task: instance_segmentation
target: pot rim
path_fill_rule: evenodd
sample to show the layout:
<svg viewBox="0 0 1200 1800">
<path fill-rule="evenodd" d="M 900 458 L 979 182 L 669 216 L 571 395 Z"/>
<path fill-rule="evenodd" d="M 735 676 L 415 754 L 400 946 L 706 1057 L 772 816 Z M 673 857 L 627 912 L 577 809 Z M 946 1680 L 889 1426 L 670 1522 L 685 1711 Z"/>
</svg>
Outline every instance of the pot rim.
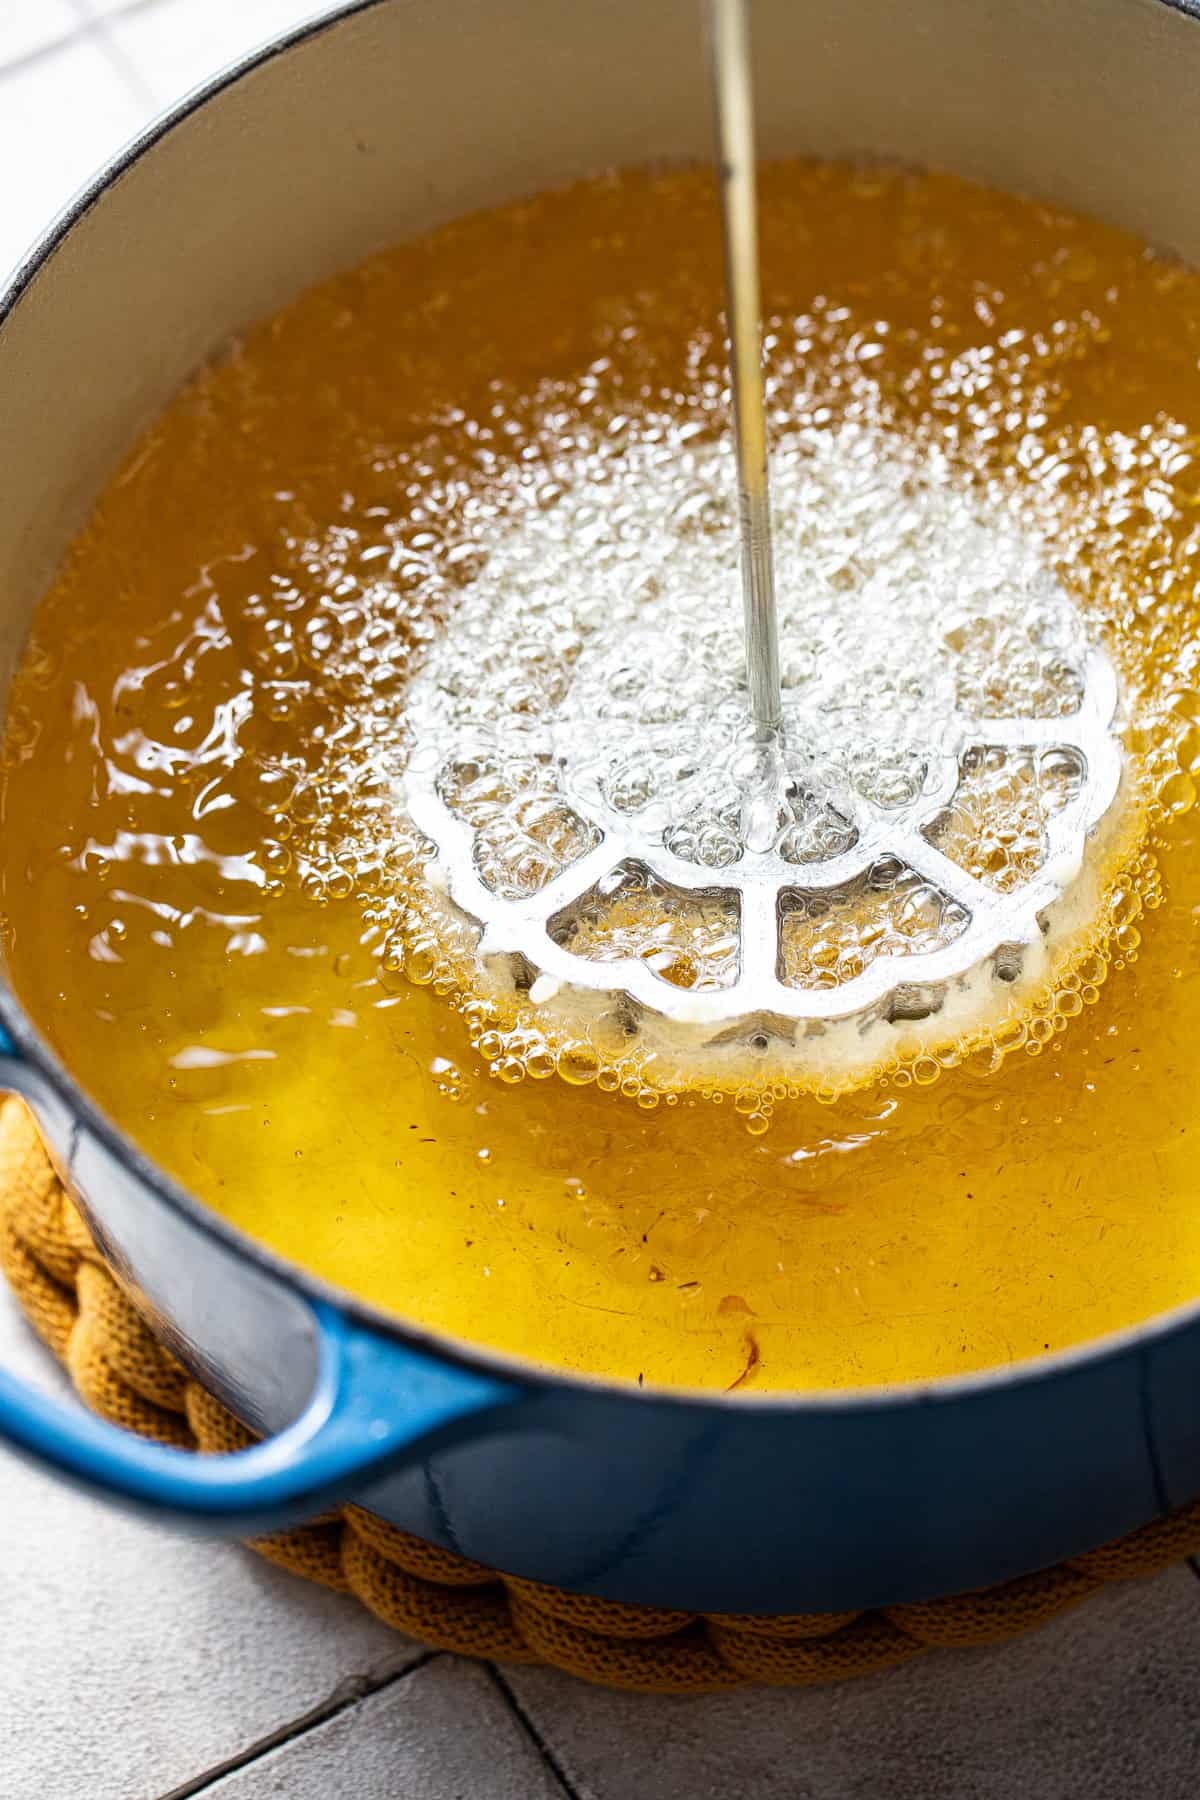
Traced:
<svg viewBox="0 0 1200 1800">
<path fill-rule="evenodd" d="M 355 1322 L 444 1362 L 507 1379 L 522 1386 L 695 1410 L 714 1409 L 731 1413 L 850 1415 L 942 1404 L 1039 1384 L 1139 1354 L 1200 1324 L 1200 1297 L 1133 1325 L 1058 1351 L 964 1373 L 884 1386 L 761 1393 L 733 1393 L 691 1387 L 644 1385 L 541 1364 L 433 1330 L 364 1300 L 279 1255 L 216 1212 L 148 1156 L 84 1091 L 26 1013 L 4 971 L 0 971 L 0 1021 L 19 1053 L 17 1064 L 31 1078 L 14 1087 L 35 1109 L 46 1089 L 175 1214 L 305 1300 L 331 1306 Z M 124 173 L 186 121 L 253 71 L 390 0 L 338 0 L 337 4 L 231 62 L 159 114 L 100 168 L 46 227 L 0 287 L 0 330 L 80 221 Z M 1152 0 L 1156 4 L 1200 23 L 1200 0 Z"/>
</svg>

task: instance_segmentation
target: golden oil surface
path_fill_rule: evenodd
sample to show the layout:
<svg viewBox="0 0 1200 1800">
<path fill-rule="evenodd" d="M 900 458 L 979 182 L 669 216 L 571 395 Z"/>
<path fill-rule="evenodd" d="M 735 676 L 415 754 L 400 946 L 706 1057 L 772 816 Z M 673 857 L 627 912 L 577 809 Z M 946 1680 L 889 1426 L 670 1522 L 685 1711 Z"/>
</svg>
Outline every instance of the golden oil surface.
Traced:
<svg viewBox="0 0 1200 1800">
<path fill-rule="evenodd" d="M 875 1384 L 959 1372 L 1073 1344 L 1193 1298 L 1200 1288 L 1197 1176 L 1200 861 L 1192 775 L 1200 760 L 1200 280 L 1100 226 L 939 177 L 799 164 L 768 168 L 761 183 L 774 430 L 866 428 L 948 457 L 959 478 L 1020 515 L 1123 676 L 1129 707 L 1128 751 L 1157 836 L 1111 901 L 1106 944 L 986 1055 L 932 1057 L 829 1105 L 788 1095 L 639 1105 L 611 1091 L 621 1074 L 585 1046 L 560 1064 L 451 1003 L 404 920 L 407 856 L 390 838 L 377 752 L 402 727 L 405 683 L 526 484 L 554 508 L 568 451 L 659 431 L 664 472 L 681 445 L 727 428 L 715 200 L 705 173 L 604 180 L 456 224 L 326 283 L 263 326 L 179 396 L 111 483 L 39 613 L 10 704 L 4 743 L 3 909 L 8 958 L 19 994 L 73 1071 L 120 1126 L 214 1208 L 297 1262 L 423 1324 L 541 1361 L 636 1381 L 764 1390 Z M 653 495 L 619 527 L 653 530 Z"/>
</svg>

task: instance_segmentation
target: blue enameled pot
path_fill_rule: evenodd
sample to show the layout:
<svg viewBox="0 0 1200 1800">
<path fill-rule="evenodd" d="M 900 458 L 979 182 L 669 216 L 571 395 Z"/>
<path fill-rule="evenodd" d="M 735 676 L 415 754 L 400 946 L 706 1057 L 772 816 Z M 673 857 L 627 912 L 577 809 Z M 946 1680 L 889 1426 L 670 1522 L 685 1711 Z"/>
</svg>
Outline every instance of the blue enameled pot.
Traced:
<svg viewBox="0 0 1200 1800">
<path fill-rule="evenodd" d="M 61 1473 L 146 1509 L 221 1531 L 263 1530 L 350 1496 L 412 1532 L 503 1570 L 620 1600 L 739 1612 L 864 1608 L 994 1583 L 1122 1534 L 1200 1493 L 1200 1305 L 1065 1355 L 913 1388 L 796 1398 L 669 1394 L 571 1378 L 435 1337 L 366 1307 L 265 1252 L 164 1176 L 88 1100 L 5 986 L 1 1082 L 27 1098 L 103 1249 L 180 1359 L 266 1438 L 245 1454 L 203 1459 L 148 1444 L 0 1377 L 0 1432 Z M 366 0 L 268 49 L 188 99 L 103 172 L 42 241 L 0 298 L 0 676 L 7 683 L 36 601 L 97 491 L 130 440 L 216 345 L 337 267 L 453 215 L 613 164 L 708 155 L 708 107 L 695 0 Z M 755 0 L 763 149 L 883 153 L 1047 197 L 1129 227 L 1158 246 L 1200 263 L 1200 14 L 1181 0 L 858 0 L 842 6 Z"/>
</svg>

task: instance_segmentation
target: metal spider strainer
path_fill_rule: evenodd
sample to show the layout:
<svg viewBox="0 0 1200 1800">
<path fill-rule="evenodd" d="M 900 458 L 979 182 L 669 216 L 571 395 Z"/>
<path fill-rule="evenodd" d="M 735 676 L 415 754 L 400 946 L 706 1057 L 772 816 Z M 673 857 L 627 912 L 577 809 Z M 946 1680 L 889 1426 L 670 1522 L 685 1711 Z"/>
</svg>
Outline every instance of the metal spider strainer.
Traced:
<svg viewBox="0 0 1200 1800">
<path fill-rule="evenodd" d="M 731 327 L 744 638 L 729 615 L 732 530 L 710 515 L 731 486 L 720 453 L 686 452 L 688 486 L 673 509 L 656 571 L 631 593 L 597 560 L 592 593 L 568 605 L 553 576 L 576 521 L 595 516 L 585 491 L 501 542 L 409 693 L 413 751 L 404 777 L 405 810 L 436 851 L 426 871 L 430 912 L 471 951 L 481 994 L 520 997 L 559 1034 L 638 1042 L 662 1085 L 730 1084 L 765 1076 L 842 1083 L 889 1053 L 967 1035 L 1045 980 L 1050 947 L 1094 916 L 1122 772 L 1114 671 L 1033 547 L 1002 519 L 984 519 L 938 469 L 906 463 L 868 431 L 799 435 L 778 449 L 775 552 L 768 499 L 747 43 L 742 0 L 711 0 L 711 20 Z M 623 478 L 637 490 L 639 446 L 622 446 Z"/>
</svg>

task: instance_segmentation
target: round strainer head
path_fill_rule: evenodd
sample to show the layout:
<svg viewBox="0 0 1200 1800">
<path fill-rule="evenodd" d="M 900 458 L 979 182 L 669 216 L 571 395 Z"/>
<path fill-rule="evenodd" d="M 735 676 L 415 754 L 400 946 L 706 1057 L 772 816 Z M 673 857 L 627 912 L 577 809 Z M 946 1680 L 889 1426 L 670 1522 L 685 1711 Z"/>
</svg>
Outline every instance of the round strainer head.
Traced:
<svg viewBox="0 0 1200 1800">
<path fill-rule="evenodd" d="M 779 740 L 763 745 L 748 717 L 744 649 L 734 607 L 738 544 L 724 452 L 689 452 L 664 528 L 660 503 L 635 557 L 604 528 L 603 470 L 593 469 L 551 507 L 519 508 L 414 681 L 407 707 L 413 751 L 404 777 L 404 808 L 434 847 L 422 900 L 436 929 L 469 956 L 479 995 L 527 1004 L 551 1035 L 636 1037 L 662 1086 L 730 1085 L 767 1073 L 816 1084 L 865 1076 L 889 1056 L 996 1024 L 1045 983 L 1056 956 L 1096 916 L 1121 782 L 1115 673 L 1036 547 L 1002 515 L 991 517 L 942 470 L 917 463 L 874 434 L 848 429 L 794 437 L 775 454 L 775 528 L 784 725 Z M 639 492 L 638 446 L 624 445 L 621 480 Z M 642 491 L 653 491 L 656 463 L 649 446 Z"/>
</svg>

